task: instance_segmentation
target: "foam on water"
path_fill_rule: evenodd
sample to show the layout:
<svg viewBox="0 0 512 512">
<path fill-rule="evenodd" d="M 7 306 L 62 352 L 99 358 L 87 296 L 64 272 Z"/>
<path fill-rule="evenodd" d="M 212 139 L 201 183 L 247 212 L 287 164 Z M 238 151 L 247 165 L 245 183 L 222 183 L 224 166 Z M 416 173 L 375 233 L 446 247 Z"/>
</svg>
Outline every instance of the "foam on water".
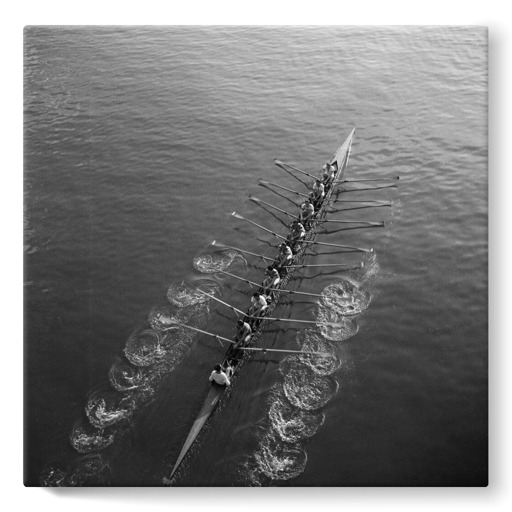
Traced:
<svg viewBox="0 0 512 512">
<path fill-rule="evenodd" d="M 196 257 L 193 261 L 194 268 L 202 273 L 215 273 L 221 270 L 225 271 L 229 269 L 231 265 L 243 263 L 245 265 L 247 264 L 246 260 L 239 252 L 233 251 L 223 251 L 212 254 L 204 254 Z"/>
<path fill-rule="evenodd" d="M 361 283 L 368 281 L 376 277 L 380 270 L 380 266 L 378 262 L 377 252 L 370 253 L 365 253 L 364 262 L 364 266 L 361 272 Z"/>
<path fill-rule="evenodd" d="M 60 487 L 65 485 L 65 481 L 67 473 L 63 469 L 56 465 L 52 464 L 48 464 L 41 472 L 40 477 L 40 486 L 49 487 Z"/>
<path fill-rule="evenodd" d="M 66 485 L 71 486 L 106 486 L 110 484 L 111 478 L 111 471 L 108 462 L 99 454 L 94 454 L 83 457 L 69 473 L 66 480 Z"/>
<path fill-rule="evenodd" d="M 70 442 L 74 449 L 79 453 L 88 453 L 102 450 L 114 442 L 115 433 L 105 433 L 103 429 L 98 429 L 91 426 L 92 425 L 77 424 L 72 430 L 70 436 Z"/>
<path fill-rule="evenodd" d="M 272 480 L 288 480 L 294 478 L 302 473 L 306 467 L 307 459 L 307 454 L 299 443 L 288 443 L 284 442 L 275 434 L 273 430 L 269 430 L 261 440 L 259 447 L 254 456 L 259 471 Z"/>
<path fill-rule="evenodd" d="M 120 358 L 115 361 L 109 371 L 109 380 L 112 386 L 118 391 L 126 391 L 138 388 L 144 379 L 142 369 Z"/>
<path fill-rule="evenodd" d="M 159 332 L 152 329 L 144 329 L 144 330 L 133 333 L 128 340 L 124 349 L 124 353 L 129 361 L 136 366 L 148 366 L 156 363 L 163 357 L 164 353 L 159 341 L 161 340 Z"/>
<path fill-rule="evenodd" d="M 212 280 L 206 279 L 198 279 L 191 283 L 186 282 L 184 281 L 178 284 L 171 284 L 167 292 L 167 298 L 171 304 L 181 307 L 183 307 L 209 301 L 210 299 L 203 294 L 196 290 L 199 289 L 211 295 L 218 294 L 220 289 L 218 283 Z"/>
<path fill-rule="evenodd" d="M 358 314 L 368 308 L 371 300 L 370 294 L 361 290 L 358 285 L 347 279 L 328 285 L 322 292 L 322 305 L 333 310 L 339 314 L 348 316 Z"/>
<path fill-rule="evenodd" d="M 128 393 L 121 393 L 114 390 L 100 390 L 92 393 L 86 404 L 85 409 L 86 414 L 91 424 L 98 429 L 102 429 L 110 426 L 123 420 L 126 421 L 132 416 L 135 405 L 135 400 L 134 396 Z"/>
<path fill-rule="evenodd" d="M 312 413 L 296 407 L 292 406 L 283 393 L 281 386 L 276 386 L 271 396 L 271 405 L 268 413 L 272 427 L 282 440 L 289 443 L 294 443 L 312 437 L 325 420 L 325 416 L 321 413 Z"/>
<path fill-rule="evenodd" d="M 334 353 L 334 348 L 332 344 L 320 335 L 320 333 L 312 329 L 305 329 L 297 332 L 296 339 L 299 346 L 305 351 L 324 352 L 330 355 L 325 356 L 321 355 L 307 356 L 291 356 L 289 359 L 293 361 L 296 357 L 302 364 L 309 366 L 315 373 L 322 375 L 329 375 L 335 372 L 341 365 L 341 361 Z"/>
<path fill-rule="evenodd" d="M 178 328 L 173 323 L 189 324 L 193 327 L 197 327 L 196 323 L 202 323 L 202 319 L 204 315 L 209 313 L 208 304 L 211 299 L 205 298 L 208 300 L 181 307 L 177 307 L 171 304 L 165 304 L 154 307 L 148 315 L 148 320 L 152 328 L 161 333 L 167 332 L 170 328 L 174 329 Z"/>
<path fill-rule="evenodd" d="M 329 376 L 320 376 L 308 366 L 302 365 L 288 369 L 284 377 L 283 390 L 290 403 L 301 409 L 308 410 L 314 410 L 323 407 L 336 393 L 339 386 L 336 380 Z"/>
<path fill-rule="evenodd" d="M 356 335 L 358 331 L 358 324 L 352 319 L 346 317 L 337 311 L 318 304 L 317 309 L 317 319 L 320 332 L 323 337 L 331 341 L 346 341 Z M 331 325 L 324 322 L 334 323 L 338 325 Z"/>
</svg>

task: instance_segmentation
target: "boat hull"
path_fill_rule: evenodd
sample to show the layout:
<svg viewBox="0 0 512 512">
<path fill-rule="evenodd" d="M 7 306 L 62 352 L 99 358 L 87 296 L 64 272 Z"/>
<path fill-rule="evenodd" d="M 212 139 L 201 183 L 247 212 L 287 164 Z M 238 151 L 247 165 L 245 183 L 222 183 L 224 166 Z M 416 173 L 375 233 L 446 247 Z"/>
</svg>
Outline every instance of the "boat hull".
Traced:
<svg viewBox="0 0 512 512">
<path fill-rule="evenodd" d="M 164 479 L 164 483 L 170 484 L 173 477 L 206 423 L 224 394 L 227 387 L 213 384 L 190 431 L 174 466 L 169 479 Z M 310 228 L 293 258 L 292 264 L 295 265 L 302 261 L 306 250 L 309 246 L 309 242 L 316 237 L 316 227 L 320 220 L 325 217 L 326 211 L 333 188 L 327 192 Z M 331 165 L 336 165 L 337 169 L 335 180 L 340 180 L 344 178 L 350 154 L 353 137 L 355 133 L 354 128 L 347 138 L 330 159 Z M 230 346 L 224 357 L 222 364 L 224 366 L 230 365 L 233 370 L 233 376 L 238 373 L 250 356 L 248 351 L 233 351 Z M 263 329 L 268 320 L 263 320 L 251 337 L 249 345 L 255 345 L 263 333 Z M 267 310 L 266 316 L 270 316 L 279 303 L 280 291 L 275 291 L 273 300 Z M 294 271 L 292 270 L 285 275 L 279 285 L 284 290 Z"/>
</svg>

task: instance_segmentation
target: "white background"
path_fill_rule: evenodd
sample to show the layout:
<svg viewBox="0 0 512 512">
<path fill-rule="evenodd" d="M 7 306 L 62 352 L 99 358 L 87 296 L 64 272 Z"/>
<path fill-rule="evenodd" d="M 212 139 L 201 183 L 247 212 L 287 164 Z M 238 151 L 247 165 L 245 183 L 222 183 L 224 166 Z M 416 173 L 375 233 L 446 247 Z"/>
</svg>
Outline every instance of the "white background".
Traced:
<svg viewBox="0 0 512 512">
<path fill-rule="evenodd" d="M 0 295 L 4 335 L 0 341 L 3 355 L 0 471 L 2 510 L 73 511 L 103 511 L 117 506 L 125 511 L 165 508 L 174 510 L 232 509 L 259 510 L 263 507 L 275 510 L 320 510 L 418 512 L 512 510 L 512 444 L 511 399 L 510 342 L 507 338 L 508 288 L 511 282 L 508 264 L 508 227 L 511 169 L 508 147 L 510 104 L 507 94 L 510 90 L 511 32 L 510 15 L 503 1 L 490 0 L 485 2 L 438 0 L 423 2 L 393 0 L 389 1 L 271 0 L 248 1 L 194 0 L 140 1 L 20 1 L 2 3 L 1 59 L 2 107 L 1 138 L 2 244 L 2 281 L 4 286 Z M 489 27 L 489 231 L 490 240 L 489 277 L 489 364 L 490 404 L 489 442 L 490 449 L 489 484 L 487 488 L 296 488 L 291 489 L 205 488 L 187 489 L 179 488 L 55 489 L 23 487 L 23 340 L 22 336 L 23 260 L 23 26 L 28 25 L 92 25 L 96 24 L 171 25 L 182 24 L 307 25 L 479 25 Z"/>
</svg>

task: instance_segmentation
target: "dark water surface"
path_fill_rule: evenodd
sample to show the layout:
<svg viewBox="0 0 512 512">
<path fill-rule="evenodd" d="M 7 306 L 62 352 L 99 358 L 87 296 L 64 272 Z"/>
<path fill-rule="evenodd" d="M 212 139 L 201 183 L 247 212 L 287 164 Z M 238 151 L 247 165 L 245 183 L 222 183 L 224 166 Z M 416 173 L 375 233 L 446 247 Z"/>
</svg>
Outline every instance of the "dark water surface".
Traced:
<svg viewBox="0 0 512 512">
<path fill-rule="evenodd" d="M 296 349 L 308 343 L 321 343 L 337 356 L 333 368 L 313 368 L 288 356 L 257 356 L 245 366 L 232 391 L 178 475 L 177 485 L 351 486 L 366 485 L 483 485 L 487 484 L 488 327 L 487 304 L 487 32 L 479 28 L 356 28 L 127 27 L 73 28 L 30 27 L 25 33 L 25 482 L 29 485 L 160 485 L 172 466 L 208 388 L 207 376 L 224 351 L 216 341 L 202 335 L 172 336 L 162 340 L 163 353 L 154 353 L 156 335 L 148 332 L 158 311 L 168 312 L 179 283 L 196 279 L 219 290 L 221 299 L 245 310 L 250 290 L 245 284 L 217 274 L 199 273 L 194 265 L 223 255 L 209 245 L 213 240 L 272 256 L 273 237 L 227 215 L 234 210 L 262 225 L 285 233 L 282 223 L 247 198 L 250 194 L 292 211 L 290 202 L 257 185 L 259 177 L 300 191 L 301 184 L 272 164 L 275 157 L 316 172 L 355 126 L 356 132 L 347 178 L 400 177 L 399 187 L 346 193 L 345 199 L 392 200 L 392 207 L 364 209 L 329 215 L 333 219 L 385 220 L 385 228 L 347 230 L 345 225 L 329 225 L 319 241 L 376 248 L 373 256 L 318 250 L 308 263 L 366 262 L 363 271 L 309 268 L 298 273 L 293 287 L 317 294 L 330 285 L 354 287 L 361 298 L 361 313 L 343 317 L 357 327 L 357 335 L 338 342 L 318 332 L 274 323 L 260 342 L 268 347 Z M 189 323 L 228 337 L 233 333 L 234 315 L 217 303 L 177 307 Z M 287 298 L 279 314 L 314 320 L 323 311 L 314 298 Z M 227 269 L 255 281 L 262 280 L 261 260 L 236 258 Z M 123 371 L 144 373 L 143 386 L 130 390 L 114 389 Z M 376 187 L 375 182 L 352 184 L 347 189 Z"/>
</svg>

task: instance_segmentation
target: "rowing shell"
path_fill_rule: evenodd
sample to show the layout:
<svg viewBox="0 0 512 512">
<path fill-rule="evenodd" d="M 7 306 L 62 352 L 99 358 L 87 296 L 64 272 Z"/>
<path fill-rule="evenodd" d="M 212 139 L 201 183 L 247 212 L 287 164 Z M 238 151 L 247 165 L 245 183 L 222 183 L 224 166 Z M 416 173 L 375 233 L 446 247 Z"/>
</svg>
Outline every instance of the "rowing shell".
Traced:
<svg viewBox="0 0 512 512">
<path fill-rule="evenodd" d="M 169 484 L 184 459 L 225 392 L 226 387 L 212 383 L 210 389 L 198 415 L 195 420 L 168 479 L 164 477 L 164 483 Z M 304 257 L 304 253 L 309 246 L 308 241 L 315 239 L 318 222 L 324 217 L 334 186 L 331 186 L 325 195 L 323 202 L 316 214 L 312 226 L 301 243 L 299 249 L 294 256 L 292 264 L 298 264 Z M 350 155 L 352 142 L 355 132 L 354 128 L 347 138 L 330 159 L 329 164 L 338 166 L 334 181 L 343 180 Z M 247 356 L 233 359 L 233 352 L 230 346 L 224 357 L 222 366 L 231 361 L 234 375 L 243 365 Z M 250 344 L 254 344 L 261 336 L 267 320 L 263 320 L 251 337 Z M 276 291 L 274 299 L 267 309 L 267 316 L 275 309 L 279 302 L 280 292 Z M 284 289 L 294 271 L 290 271 L 280 282 L 280 286 Z"/>
</svg>

